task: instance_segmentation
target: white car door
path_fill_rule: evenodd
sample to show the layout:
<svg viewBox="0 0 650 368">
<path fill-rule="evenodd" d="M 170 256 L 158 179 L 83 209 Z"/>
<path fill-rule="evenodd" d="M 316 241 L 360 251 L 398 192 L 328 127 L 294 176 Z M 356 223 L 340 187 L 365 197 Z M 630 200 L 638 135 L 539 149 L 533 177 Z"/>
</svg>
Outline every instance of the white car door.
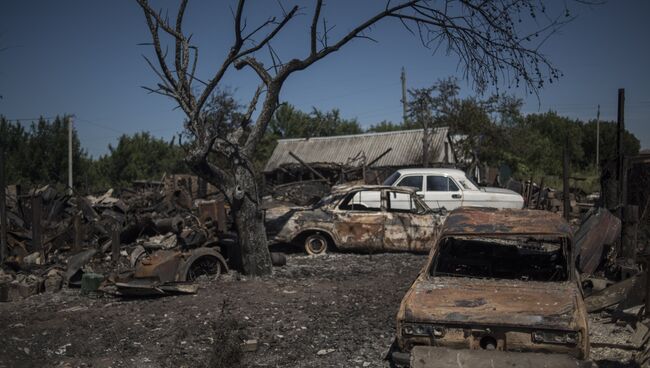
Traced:
<svg viewBox="0 0 650 368">
<path fill-rule="evenodd" d="M 450 211 L 463 205 L 463 193 L 453 179 L 444 175 L 428 175 L 426 178 L 426 184 L 424 200 L 429 207 L 435 209 L 443 207 Z"/>
</svg>

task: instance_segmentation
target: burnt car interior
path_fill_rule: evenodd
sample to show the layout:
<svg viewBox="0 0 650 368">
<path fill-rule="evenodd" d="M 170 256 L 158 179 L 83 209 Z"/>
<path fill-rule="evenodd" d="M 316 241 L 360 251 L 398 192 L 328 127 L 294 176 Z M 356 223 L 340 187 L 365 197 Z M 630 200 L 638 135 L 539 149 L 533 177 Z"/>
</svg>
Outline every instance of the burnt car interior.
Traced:
<svg viewBox="0 0 650 368">
<path fill-rule="evenodd" d="M 570 273 L 566 242 L 563 238 L 516 237 L 498 238 L 457 236 L 442 239 L 433 261 L 430 272 L 431 276 L 441 276 L 504 279 L 547 282 L 568 281 Z"/>
</svg>

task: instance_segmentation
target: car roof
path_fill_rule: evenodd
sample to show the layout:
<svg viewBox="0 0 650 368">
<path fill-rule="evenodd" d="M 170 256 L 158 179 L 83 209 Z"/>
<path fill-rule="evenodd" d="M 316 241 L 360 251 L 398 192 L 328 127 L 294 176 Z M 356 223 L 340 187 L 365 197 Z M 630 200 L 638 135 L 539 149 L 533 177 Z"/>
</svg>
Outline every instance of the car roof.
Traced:
<svg viewBox="0 0 650 368">
<path fill-rule="evenodd" d="M 442 236 L 451 235 L 537 235 L 541 234 L 556 235 L 572 238 L 572 234 L 569 224 L 559 215 L 548 211 L 521 209 L 504 209 L 469 207 L 461 207 L 451 212 L 446 219 L 441 232 Z"/>
<path fill-rule="evenodd" d="M 355 190 L 388 190 L 409 193 L 415 193 L 417 190 L 417 188 L 407 187 L 397 187 L 382 185 L 349 185 L 343 184 L 332 187 L 331 194 L 339 194 L 349 192 Z"/>
<path fill-rule="evenodd" d="M 457 169 L 445 168 L 410 168 L 406 169 L 401 169 L 397 170 L 401 175 L 418 174 L 443 174 L 459 176 L 465 176 L 465 172 L 461 170 Z"/>
</svg>

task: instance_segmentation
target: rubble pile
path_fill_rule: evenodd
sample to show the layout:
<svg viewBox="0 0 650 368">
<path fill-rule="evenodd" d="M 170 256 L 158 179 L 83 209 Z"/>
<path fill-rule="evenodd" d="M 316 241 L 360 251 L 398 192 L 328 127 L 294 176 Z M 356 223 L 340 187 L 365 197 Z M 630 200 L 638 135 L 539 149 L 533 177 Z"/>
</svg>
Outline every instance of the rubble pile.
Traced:
<svg viewBox="0 0 650 368">
<path fill-rule="evenodd" d="M 17 300 L 42 292 L 56 291 L 64 285 L 81 286 L 83 273 L 98 273 L 105 281 L 102 285 L 128 279 L 144 260 L 159 251 L 171 252 L 172 257 L 182 260 L 189 260 L 196 249 L 209 247 L 214 249 L 210 254 L 221 258 L 221 262 L 225 267 L 225 259 L 220 255 L 218 246 L 223 246 L 225 238 L 232 240 L 233 236 L 225 232 L 225 209 L 221 200 L 194 199 L 192 191 L 181 187 L 169 188 L 165 186 L 135 190 L 124 190 L 117 197 L 112 189 L 99 196 L 81 196 L 64 192 L 48 185 L 22 194 L 16 186 L 10 186 L 7 191 L 8 249 L 4 270 L 0 270 L 0 301 Z M 165 270 L 173 275 L 176 269 Z M 182 261 L 175 266 L 183 266 Z"/>
</svg>

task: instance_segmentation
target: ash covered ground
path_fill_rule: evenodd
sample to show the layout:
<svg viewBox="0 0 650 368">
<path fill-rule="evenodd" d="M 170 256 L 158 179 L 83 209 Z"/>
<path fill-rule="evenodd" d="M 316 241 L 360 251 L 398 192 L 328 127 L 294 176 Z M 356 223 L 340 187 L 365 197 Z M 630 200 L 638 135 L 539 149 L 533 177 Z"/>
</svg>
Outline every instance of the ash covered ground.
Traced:
<svg viewBox="0 0 650 368">
<path fill-rule="evenodd" d="M 272 277 L 250 279 L 233 272 L 218 279 L 202 279 L 198 294 L 147 299 L 124 299 L 105 295 L 100 297 L 81 296 L 78 289 L 66 289 L 54 294 L 40 294 L 22 301 L 0 304 L 0 367 L 300 367 L 388 367 L 383 357 L 393 339 L 396 313 L 401 299 L 425 262 L 426 256 L 407 254 L 384 254 L 374 255 L 332 254 L 323 256 L 289 255 L 286 267 L 276 268 Z M 624 343 L 631 337 L 631 329 L 608 323 L 609 319 L 596 314 L 591 320 L 592 341 Z M 633 367 L 631 351 L 607 348 L 592 348 L 592 357 L 600 367 Z M 257 339 L 258 347 L 256 352 L 239 352 L 237 348 L 242 340 Z"/>
</svg>

